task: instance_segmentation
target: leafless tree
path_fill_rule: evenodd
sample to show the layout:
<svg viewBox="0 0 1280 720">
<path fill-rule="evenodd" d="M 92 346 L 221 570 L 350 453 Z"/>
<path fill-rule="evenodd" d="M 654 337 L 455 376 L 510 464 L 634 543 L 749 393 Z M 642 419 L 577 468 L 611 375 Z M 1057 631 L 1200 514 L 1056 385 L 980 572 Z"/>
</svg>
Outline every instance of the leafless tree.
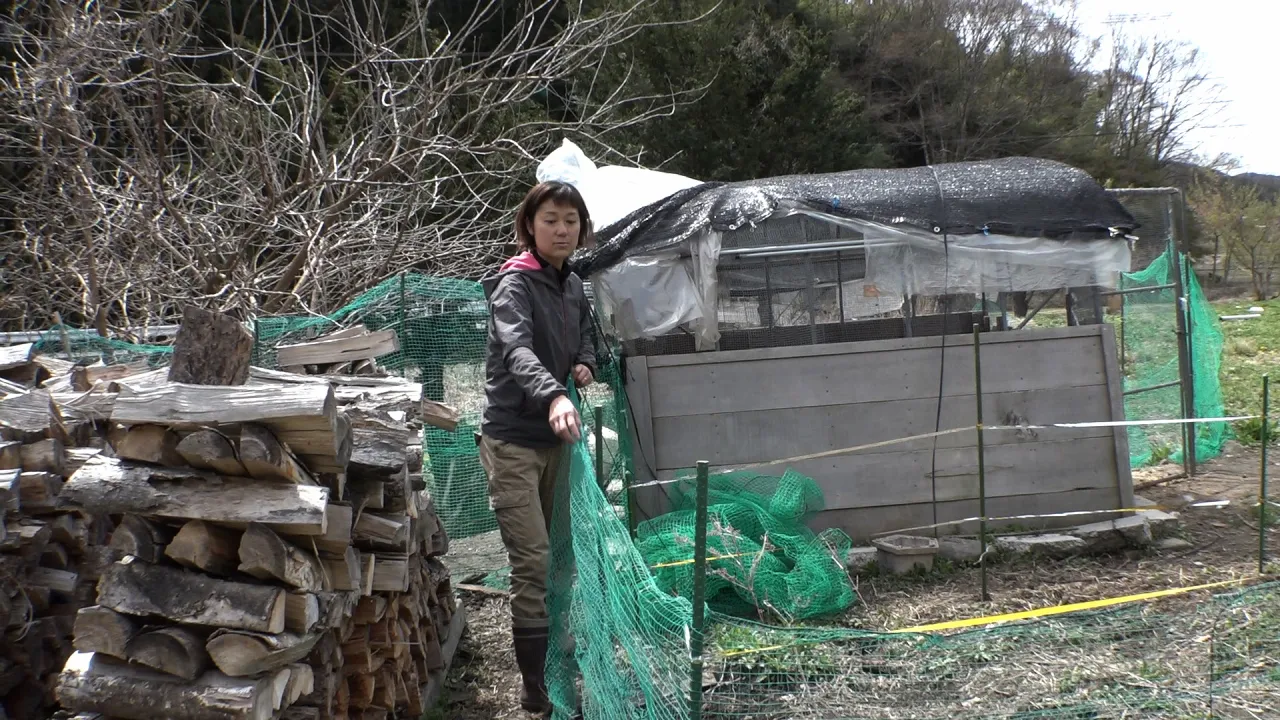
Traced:
<svg viewBox="0 0 1280 720">
<path fill-rule="evenodd" d="M 527 0 L 511 21 L 510 2 L 482 0 L 463 22 L 444 23 L 431 0 L 334 0 L 324 3 L 278 0 L 253 6 L 265 40 L 251 43 L 246 28 L 208 33 L 209 8 L 191 0 L 17 2 L 4 29 L 12 61 L 0 87 L 0 202 L 5 262 L 0 268 L 0 324 L 43 328 L 58 310 L 66 322 L 108 328 L 169 322 L 186 302 L 250 313 L 330 311 L 360 291 L 405 269 L 473 278 L 506 249 L 512 206 L 532 181 L 535 161 L 567 136 L 611 162 L 627 162 L 611 143 L 619 131 L 693 98 L 678 91 L 661 98 L 635 97 L 625 82 L 605 88 L 594 73 L 603 57 L 643 29 L 643 7 L 658 0 L 629 0 L 589 12 L 573 2 Z M 540 99 L 550 88 L 572 94 L 559 117 Z"/>
</svg>

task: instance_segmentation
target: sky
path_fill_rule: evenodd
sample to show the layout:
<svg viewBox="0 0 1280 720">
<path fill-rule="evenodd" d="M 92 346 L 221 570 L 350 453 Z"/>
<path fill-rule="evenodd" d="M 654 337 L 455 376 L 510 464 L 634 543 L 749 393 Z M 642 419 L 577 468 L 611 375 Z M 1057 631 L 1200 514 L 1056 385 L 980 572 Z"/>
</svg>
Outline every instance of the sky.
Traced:
<svg viewBox="0 0 1280 720">
<path fill-rule="evenodd" d="M 1280 117 L 1280 76 L 1274 61 L 1280 41 L 1280 3 L 1275 0 L 1077 0 L 1076 15 L 1082 30 L 1090 36 L 1108 37 L 1113 26 L 1107 22 L 1124 16 L 1135 20 L 1129 26 L 1133 33 L 1184 40 L 1199 47 L 1205 71 L 1220 87 L 1218 113 L 1192 135 L 1191 142 L 1202 156 L 1212 157 L 1225 152 L 1239 159 L 1242 171 L 1280 175 L 1280 139 L 1275 130 Z"/>
</svg>

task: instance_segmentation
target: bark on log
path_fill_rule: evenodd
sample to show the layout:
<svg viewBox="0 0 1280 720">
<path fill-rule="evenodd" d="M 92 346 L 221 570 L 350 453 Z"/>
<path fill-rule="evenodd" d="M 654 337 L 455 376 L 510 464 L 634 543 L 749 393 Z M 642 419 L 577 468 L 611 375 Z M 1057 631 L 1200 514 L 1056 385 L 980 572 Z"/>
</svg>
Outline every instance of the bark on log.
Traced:
<svg viewBox="0 0 1280 720">
<path fill-rule="evenodd" d="M 239 566 L 239 551 L 242 533 L 232 529 L 217 526 L 198 520 L 193 520 L 184 525 L 164 550 L 164 554 L 182 566 L 224 576 L 233 574 Z"/>
<path fill-rule="evenodd" d="M 168 377 L 171 382 L 205 385 L 237 386 L 244 385 L 248 378 L 254 342 L 253 336 L 235 319 L 225 314 L 214 312 L 188 305 L 184 309 L 181 325 L 174 342 L 173 355 Z"/>
<path fill-rule="evenodd" d="M 134 514 L 125 514 L 121 523 L 111 534 L 110 547 L 124 555 L 131 555 L 150 563 L 157 563 L 165 553 L 167 545 L 174 536 L 173 530 Z"/>
<path fill-rule="evenodd" d="M 197 430 L 189 434 L 178 443 L 176 450 L 184 460 L 194 468 L 212 471 L 224 476 L 241 477 L 247 476 L 247 470 L 238 458 L 235 447 L 230 438 L 217 430 L 205 428 Z"/>
<path fill-rule="evenodd" d="M 400 347 L 395 330 L 384 330 L 355 336 L 332 338 L 277 347 L 277 363 L 282 366 L 341 363 L 352 360 L 370 359 L 398 351 Z"/>
<path fill-rule="evenodd" d="M 163 627 L 145 630 L 134 637 L 128 644 L 128 660 L 153 670 L 192 681 L 201 675 L 210 667 L 210 657 L 204 646 L 204 639 L 190 629 L 179 627 Z"/>
<path fill-rule="evenodd" d="M 273 693 L 277 678 L 272 676 L 257 680 L 231 678 L 216 671 L 207 672 L 195 681 L 190 682 L 90 653 L 76 652 L 68 660 L 57 682 L 55 695 L 62 706 L 80 712 L 99 712 L 114 718 L 133 720 L 270 720 L 275 711 Z"/>
<path fill-rule="evenodd" d="M 35 442 L 48 438 L 54 438 L 65 441 L 67 437 L 65 424 L 60 412 L 49 393 L 41 388 L 21 394 L 0 398 L 0 439 L 14 440 L 26 443 Z"/>
<path fill-rule="evenodd" d="M 81 608 L 77 614 L 74 626 L 74 637 L 73 642 L 75 650 L 100 653 L 124 660 L 128 658 L 127 651 L 128 643 L 138 632 L 140 628 L 138 623 L 135 619 L 99 605 Z"/>
<path fill-rule="evenodd" d="M 270 484 L 242 478 L 225 478 L 198 470 L 163 468 L 126 462 L 114 458 L 94 457 L 72 476 L 62 489 L 62 498 L 70 504 L 102 513 L 131 513 L 176 520 L 204 520 L 242 528 L 258 521 L 280 532 L 298 535 L 324 535 L 327 526 L 325 513 L 328 502 L 328 489 L 324 487 Z"/>
<path fill-rule="evenodd" d="M 167 427 L 160 425 L 138 425 L 128 429 L 112 446 L 116 456 L 123 459 L 173 467 L 183 465 L 185 461 L 177 449 L 180 440 L 179 436 Z"/>
<path fill-rule="evenodd" d="M 103 575 L 98 584 L 99 605 L 130 615 L 162 617 L 174 622 L 274 633 L 282 632 L 285 625 L 286 593 L 280 588 L 217 580 L 193 572 L 135 561 L 114 563 Z"/>
<path fill-rule="evenodd" d="M 306 384 L 277 386 L 204 386 L 173 383 L 152 388 L 136 389 L 127 385 L 122 387 L 112 410 L 112 420 L 128 425 L 151 423 L 183 428 L 206 427 L 251 422 L 267 425 L 280 441 L 286 444 L 311 472 L 343 472 L 351 451 L 350 423 L 339 416 L 333 390 L 329 385 Z"/>
<path fill-rule="evenodd" d="M 319 484 L 312 476 L 298 461 L 290 450 L 282 444 L 270 429 L 264 426 L 249 423 L 241 426 L 238 445 L 240 461 L 251 477 L 266 480 L 277 480 L 306 485 L 314 485 Z"/>
<path fill-rule="evenodd" d="M 292 587 L 314 592 L 329 589 L 326 585 L 324 570 L 315 555 L 284 541 L 274 532 L 262 525 L 251 523 L 242 537 L 239 548 L 240 571 L 260 579 L 274 578 Z"/>
<path fill-rule="evenodd" d="M 20 450 L 20 461 L 22 469 L 27 472 L 46 472 L 65 477 L 66 472 L 65 463 L 65 450 L 62 441 L 55 438 L 47 438 L 36 442 L 23 445 Z"/>
<path fill-rule="evenodd" d="M 220 671 L 232 677 L 242 677 L 254 675 L 295 663 L 305 658 L 320 637 L 320 633 L 298 635 L 287 633 L 273 634 L 250 633 L 241 631 L 221 630 L 214 632 L 206 644 L 207 651 Z"/>
</svg>

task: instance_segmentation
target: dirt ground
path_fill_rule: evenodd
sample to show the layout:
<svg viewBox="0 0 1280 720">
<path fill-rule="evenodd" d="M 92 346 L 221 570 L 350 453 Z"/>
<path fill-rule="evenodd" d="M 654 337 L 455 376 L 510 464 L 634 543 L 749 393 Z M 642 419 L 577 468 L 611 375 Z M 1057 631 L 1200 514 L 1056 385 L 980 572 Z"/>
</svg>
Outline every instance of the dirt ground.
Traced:
<svg viewBox="0 0 1280 720">
<path fill-rule="evenodd" d="M 1195 479 L 1176 478 L 1182 467 L 1170 465 L 1136 471 L 1134 481 L 1139 495 L 1179 515 L 1181 523 L 1177 536 L 1191 545 L 1173 551 L 1152 549 L 1062 560 L 1033 560 L 999 563 L 987 568 L 991 602 L 980 601 L 980 571 L 971 567 L 952 567 L 944 563 L 927 576 L 906 578 L 862 575 L 852 578 L 860 601 L 844 616 L 830 623 L 879 630 L 1029 609 L 1251 576 L 1258 571 L 1258 510 L 1259 452 L 1232 442 L 1219 458 L 1203 464 Z M 449 678 L 447 699 L 432 720 L 473 720 L 530 717 L 518 708 L 518 677 L 510 644 L 508 604 L 504 596 L 459 592 L 469 614 L 470 625 Z M 1280 524 L 1268 519 L 1268 557 L 1280 560 Z M 1188 603 L 1205 599 L 1202 592 L 1157 602 Z M 1280 453 L 1277 449 L 1270 460 L 1271 471 L 1280 477 Z M 1229 501 L 1221 507 L 1193 507 L 1200 502 Z M 1280 499 L 1280 483 L 1273 482 L 1272 500 Z M 1270 572 L 1280 570 L 1273 560 Z"/>
</svg>

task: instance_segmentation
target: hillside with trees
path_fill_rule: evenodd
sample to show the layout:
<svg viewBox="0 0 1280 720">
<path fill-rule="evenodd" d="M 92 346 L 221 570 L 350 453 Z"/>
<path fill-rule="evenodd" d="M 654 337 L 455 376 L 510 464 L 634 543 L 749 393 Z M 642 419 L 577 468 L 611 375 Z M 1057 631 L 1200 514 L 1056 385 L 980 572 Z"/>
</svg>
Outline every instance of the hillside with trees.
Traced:
<svg viewBox="0 0 1280 720">
<path fill-rule="evenodd" d="M 1097 43 L 1081 35 L 1066 0 L 582 0 L 191 0 L 167 3 L 107 0 L 93 3 L 11 3 L 0 45 L 4 58 L 0 127 L 0 230 L 6 246 L 0 273 L 0 324 L 6 329 L 47 328 L 58 313 L 67 325 L 100 329 L 171 321 L 185 302 L 247 313 L 324 312 L 402 270 L 478 278 L 508 251 L 510 212 L 531 181 L 537 161 L 569 137 L 600 163 L 643 165 L 713 181 L 1026 155 L 1070 162 L 1114 187 L 1163 185 L 1177 166 L 1215 164 L 1189 153 L 1187 132 L 1211 121 L 1212 106 L 1193 100 L 1211 88 L 1194 48 L 1180 42 L 1131 37 L 1119 26 L 1112 56 L 1096 63 Z M 1231 214 L 1202 204 L 1205 217 Z"/>
</svg>

